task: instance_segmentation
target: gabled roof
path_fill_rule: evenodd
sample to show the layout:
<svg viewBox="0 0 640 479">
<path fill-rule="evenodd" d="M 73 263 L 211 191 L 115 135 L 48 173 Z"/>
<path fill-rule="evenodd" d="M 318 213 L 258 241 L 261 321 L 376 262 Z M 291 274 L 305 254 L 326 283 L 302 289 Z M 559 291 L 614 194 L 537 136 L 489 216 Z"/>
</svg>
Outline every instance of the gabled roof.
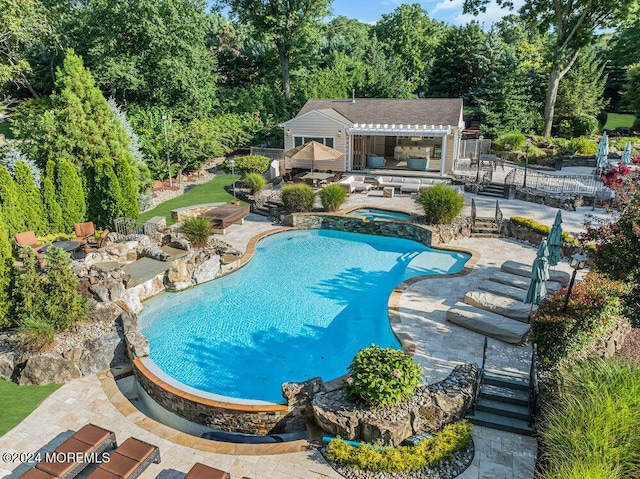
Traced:
<svg viewBox="0 0 640 479">
<path fill-rule="evenodd" d="M 309 99 L 296 116 L 297 118 L 313 110 L 317 110 L 336 119 L 344 118 L 354 124 L 402 124 L 425 125 L 443 125 L 458 126 L 462 120 L 463 99 L 437 98 L 401 99 L 379 99 L 363 98 L 354 100 L 342 99 Z"/>
</svg>

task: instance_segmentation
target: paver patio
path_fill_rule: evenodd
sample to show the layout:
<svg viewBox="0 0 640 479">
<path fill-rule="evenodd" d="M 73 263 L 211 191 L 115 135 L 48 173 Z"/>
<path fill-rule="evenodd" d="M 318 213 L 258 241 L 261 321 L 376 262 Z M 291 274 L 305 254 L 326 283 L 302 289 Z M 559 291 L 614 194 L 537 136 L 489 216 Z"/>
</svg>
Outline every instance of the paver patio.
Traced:
<svg viewBox="0 0 640 479">
<path fill-rule="evenodd" d="M 64 385 L 41 404 L 30 416 L 0 439 L 0 452 L 33 453 L 40 449 L 51 450 L 82 425 L 92 422 L 114 431 L 120 442 L 131 435 L 160 446 L 162 461 L 159 465 L 153 464 L 142 474 L 142 478 L 181 478 L 195 462 L 201 462 L 231 472 L 233 478 L 247 476 L 254 479 L 341 478 L 315 450 L 272 456 L 234 456 L 201 451 L 175 443 L 172 439 L 176 434 L 167 434 L 166 426 L 159 425 L 139 412 L 124 416 L 112 401 L 123 400 L 112 392 L 106 393 L 98 376 L 94 375 Z M 496 269 L 506 258 L 529 263 L 534 257 L 536 249 L 513 240 L 502 239 L 465 239 L 452 242 L 453 246 L 474 249 L 482 255 L 470 275 L 452 278 L 432 277 L 415 283 L 408 287 L 400 299 L 401 328 L 413 336 L 416 344 L 416 360 L 425 367 L 425 379 L 429 382 L 442 380 L 455 365 L 466 361 L 480 363 L 482 355 L 483 336 L 445 322 L 445 311 Z M 464 479 L 481 478 L 485 479 L 532 478 L 536 452 L 536 441 L 531 438 L 476 426 L 473 434 L 476 452 L 472 465 L 460 477 Z M 487 368 L 511 368 L 527 372 L 531 351 L 529 346 L 519 347 L 489 339 Z M 247 217 L 244 225 L 235 227 L 220 238 L 243 252 L 252 236 L 276 227 L 264 218 L 252 214 Z M 26 466 L 16 463 L 0 463 L 0 477 L 16 478 L 26 470 Z M 385 200 L 385 204 L 406 210 L 415 200 L 409 196 Z M 351 195 L 348 207 L 362 199 L 362 204 L 383 206 L 383 202 L 375 203 L 377 196 Z M 529 209 L 521 215 L 532 217 L 546 209 L 551 219 L 557 210 L 527 203 Z M 565 262 L 559 268 L 570 270 Z"/>
</svg>

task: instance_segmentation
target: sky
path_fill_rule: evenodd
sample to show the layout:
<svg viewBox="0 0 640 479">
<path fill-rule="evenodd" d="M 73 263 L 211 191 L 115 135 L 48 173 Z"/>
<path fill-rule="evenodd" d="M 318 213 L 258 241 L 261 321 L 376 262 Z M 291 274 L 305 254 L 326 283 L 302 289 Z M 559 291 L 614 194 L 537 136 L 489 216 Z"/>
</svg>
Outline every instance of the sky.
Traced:
<svg viewBox="0 0 640 479">
<path fill-rule="evenodd" d="M 463 0 L 344 0 L 333 0 L 332 7 L 335 16 L 342 15 L 350 18 L 354 18 L 366 23 L 376 23 L 383 14 L 390 13 L 404 3 L 412 4 L 419 3 L 424 10 L 428 12 L 430 18 L 452 25 L 464 25 L 475 19 L 483 25 L 484 29 L 488 29 L 494 22 L 498 21 L 505 15 L 511 12 L 507 9 L 502 9 L 492 1 L 487 7 L 486 13 L 474 17 L 462 14 Z M 525 0 L 514 0 L 516 10 Z"/>
</svg>

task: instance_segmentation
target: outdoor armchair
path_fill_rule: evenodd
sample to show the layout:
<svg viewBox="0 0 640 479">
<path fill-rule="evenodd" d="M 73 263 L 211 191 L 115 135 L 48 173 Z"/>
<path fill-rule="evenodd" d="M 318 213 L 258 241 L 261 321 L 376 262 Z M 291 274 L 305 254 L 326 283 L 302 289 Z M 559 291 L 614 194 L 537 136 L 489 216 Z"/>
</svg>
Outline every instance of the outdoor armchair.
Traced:
<svg viewBox="0 0 640 479">
<path fill-rule="evenodd" d="M 74 228 L 77 239 L 81 244 L 95 243 L 95 227 L 93 222 L 85 222 L 81 223 L 75 223 Z"/>
</svg>

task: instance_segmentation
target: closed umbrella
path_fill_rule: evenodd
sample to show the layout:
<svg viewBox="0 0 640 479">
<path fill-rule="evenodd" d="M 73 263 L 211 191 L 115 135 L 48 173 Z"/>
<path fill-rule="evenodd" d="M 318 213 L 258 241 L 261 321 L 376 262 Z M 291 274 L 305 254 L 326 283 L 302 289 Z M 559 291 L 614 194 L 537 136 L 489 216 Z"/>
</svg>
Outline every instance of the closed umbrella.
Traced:
<svg viewBox="0 0 640 479">
<path fill-rule="evenodd" d="M 549 279 L 548 247 L 546 238 L 543 238 L 537 251 L 536 257 L 532 265 L 531 280 L 524 303 L 532 304 L 532 309 L 534 304 L 540 305 L 545 300 L 547 293 L 545 282 Z"/>
<path fill-rule="evenodd" d="M 548 258 L 549 265 L 556 266 L 559 262 L 562 256 L 561 252 L 562 238 L 562 220 L 561 211 L 558 210 L 555 220 L 549 233 L 548 240 L 547 239 L 549 253 Z"/>
<path fill-rule="evenodd" d="M 629 140 L 626 145 L 621 158 L 621 162 L 626 165 L 629 165 L 631 162 L 631 143 Z"/>
<path fill-rule="evenodd" d="M 598 146 L 598 150 L 596 158 L 596 167 L 600 170 L 604 168 L 607 163 L 608 159 L 608 137 L 606 131 L 605 131 L 602 136 Z"/>
</svg>

